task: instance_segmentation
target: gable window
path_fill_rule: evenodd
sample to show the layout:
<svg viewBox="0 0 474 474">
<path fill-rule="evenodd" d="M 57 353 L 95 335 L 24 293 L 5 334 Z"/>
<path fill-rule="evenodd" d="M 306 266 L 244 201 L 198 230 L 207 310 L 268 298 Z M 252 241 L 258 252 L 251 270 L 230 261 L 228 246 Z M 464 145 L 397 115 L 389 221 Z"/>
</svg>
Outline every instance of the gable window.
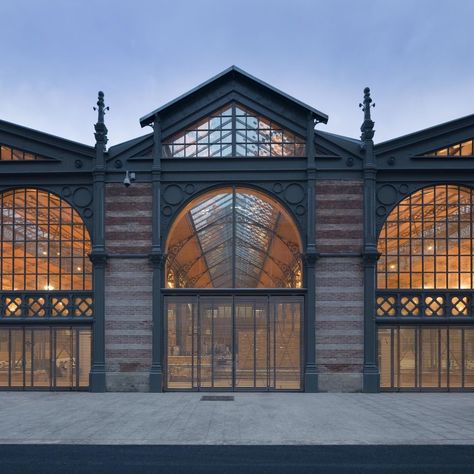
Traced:
<svg viewBox="0 0 474 474">
<path fill-rule="evenodd" d="M 450 146 L 435 150 L 426 154 L 426 156 L 445 157 L 473 157 L 473 139 L 454 144 Z"/>
<path fill-rule="evenodd" d="M 238 104 L 231 104 L 195 123 L 185 130 L 181 131 L 165 140 L 163 146 L 163 155 L 167 158 L 194 158 L 237 157 L 301 157 L 305 155 L 305 143 L 303 138 L 285 129 L 280 125 Z"/>
<path fill-rule="evenodd" d="M 5 145 L 0 145 L 0 161 L 49 161 L 52 159 L 35 154 L 31 153 L 15 148 L 10 147 Z"/>
</svg>

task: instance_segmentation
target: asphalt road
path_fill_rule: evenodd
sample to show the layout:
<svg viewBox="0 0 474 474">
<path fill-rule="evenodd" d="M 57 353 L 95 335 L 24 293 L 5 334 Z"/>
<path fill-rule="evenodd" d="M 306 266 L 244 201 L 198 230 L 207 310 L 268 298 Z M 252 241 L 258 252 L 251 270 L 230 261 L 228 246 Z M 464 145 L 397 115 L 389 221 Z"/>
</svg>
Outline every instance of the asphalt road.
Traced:
<svg viewBox="0 0 474 474">
<path fill-rule="evenodd" d="M 0 474 L 21 473 L 60 473 L 64 474 L 87 473 L 102 474 L 141 473 L 226 473 L 332 473 L 336 474 L 357 473 L 404 473 L 431 474 L 474 473 L 474 446 L 362 446 L 358 445 L 332 446 L 205 446 L 163 445 L 157 446 L 49 445 L 0 445 Z"/>
</svg>

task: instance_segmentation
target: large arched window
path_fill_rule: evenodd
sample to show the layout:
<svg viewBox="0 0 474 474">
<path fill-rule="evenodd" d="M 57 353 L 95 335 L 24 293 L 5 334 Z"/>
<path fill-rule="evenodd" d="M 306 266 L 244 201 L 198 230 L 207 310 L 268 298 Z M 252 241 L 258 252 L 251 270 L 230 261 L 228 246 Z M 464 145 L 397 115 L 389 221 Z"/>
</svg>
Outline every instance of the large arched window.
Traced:
<svg viewBox="0 0 474 474">
<path fill-rule="evenodd" d="M 473 306 L 473 253 L 474 243 L 473 220 L 474 195 L 473 190 L 466 187 L 446 184 L 427 187 L 412 194 L 400 202 L 389 215 L 379 235 L 378 249 L 381 254 L 377 267 L 378 281 L 376 315 L 378 319 L 378 348 L 381 388 L 391 390 L 435 389 L 456 390 L 474 387 L 474 328 L 472 324 Z"/>
<path fill-rule="evenodd" d="M 297 228 L 287 211 L 276 201 L 257 191 L 246 188 L 232 188 L 228 187 L 209 192 L 190 203 L 180 214 L 172 227 L 167 245 L 166 286 L 170 288 L 300 288 L 302 280 L 301 255 L 301 245 Z"/>
<path fill-rule="evenodd" d="M 52 193 L 42 190 L 30 188 L 19 188 L 0 193 L 0 319 L 0 388 L 81 389 L 88 388 L 91 362 L 91 350 L 93 305 L 92 290 L 92 266 L 88 255 L 91 249 L 89 233 L 80 215 L 64 200 Z"/>
<path fill-rule="evenodd" d="M 474 196 L 472 189 L 451 185 L 438 185 L 419 190 L 406 198 L 391 212 L 381 231 L 378 243 L 378 249 L 381 254 L 378 264 L 378 288 L 423 289 L 473 289 L 472 271 L 473 235 L 472 229 Z"/>
<path fill-rule="evenodd" d="M 179 214 L 171 227 L 166 247 L 167 255 L 165 273 L 166 361 L 166 388 L 173 390 L 243 389 L 274 390 L 300 390 L 302 386 L 301 363 L 301 328 L 303 305 L 301 243 L 296 225 L 286 209 L 274 199 L 256 190 L 237 186 L 220 188 L 207 192 L 189 203 Z"/>
<path fill-rule="evenodd" d="M 22 188 L 8 191 L 0 195 L 1 258 L 0 263 L 1 291 L 40 290 L 45 291 L 64 290 L 90 290 L 92 286 L 92 267 L 88 256 L 91 247 L 89 233 L 78 212 L 65 201 L 54 194 L 43 190 Z"/>
</svg>

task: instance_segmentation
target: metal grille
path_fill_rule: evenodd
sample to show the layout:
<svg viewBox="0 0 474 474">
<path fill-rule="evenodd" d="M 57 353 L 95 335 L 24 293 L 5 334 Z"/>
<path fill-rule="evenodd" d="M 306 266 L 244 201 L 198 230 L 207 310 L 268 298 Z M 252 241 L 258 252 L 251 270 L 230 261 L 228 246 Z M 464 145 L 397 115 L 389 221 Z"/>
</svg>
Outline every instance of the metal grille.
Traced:
<svg viewBox="0 0 474 474">
<path fill-rule="evenodd" d="M 406 290 L 395 292 L 388 290 L 379 290 L 377 295 L 376 304 L 376 315 L 381 318 L 406 317 L 418 317 L 427 319 L 431 317 L 457 317 L 472 318 L 474 314 L 472 303 L 472 292 L 464 291 L 455 291 L 441 292 L 437 290 L 429 290 L 418 292 L 414 292 L 411 290 Z"/>
<path fill-rule="evenodd" d="M 5 292 L 0 295 L 0 319 L 17 319 L 24 318 L 29 320 L 33 318 L 49 319 L 82 318 L 93 318 L 93 296 L 91 292 L 52 292 L 17 292 L 11 293 Z"/>
</svg>

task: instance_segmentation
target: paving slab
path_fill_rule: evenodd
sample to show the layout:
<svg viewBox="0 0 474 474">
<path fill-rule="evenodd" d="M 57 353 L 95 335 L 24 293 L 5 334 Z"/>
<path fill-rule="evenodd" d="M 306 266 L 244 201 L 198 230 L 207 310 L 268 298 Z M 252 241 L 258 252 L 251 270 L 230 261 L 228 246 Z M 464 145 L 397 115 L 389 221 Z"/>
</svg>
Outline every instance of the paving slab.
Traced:
<svg viewBox="0 0 474 474">
<path fill-rule="evenodd" d="M 201 401 L 202 393 L 100 393 L 0 392 L 0 443 L 5 444 L 192 444 L 242 445 L 267 444 L 329 445 L 336 444 L 381 445 L 474 444 L 474 393 L 408 393 L 346 394 L 234 393 L 234 401 Z"/>
</svg>

